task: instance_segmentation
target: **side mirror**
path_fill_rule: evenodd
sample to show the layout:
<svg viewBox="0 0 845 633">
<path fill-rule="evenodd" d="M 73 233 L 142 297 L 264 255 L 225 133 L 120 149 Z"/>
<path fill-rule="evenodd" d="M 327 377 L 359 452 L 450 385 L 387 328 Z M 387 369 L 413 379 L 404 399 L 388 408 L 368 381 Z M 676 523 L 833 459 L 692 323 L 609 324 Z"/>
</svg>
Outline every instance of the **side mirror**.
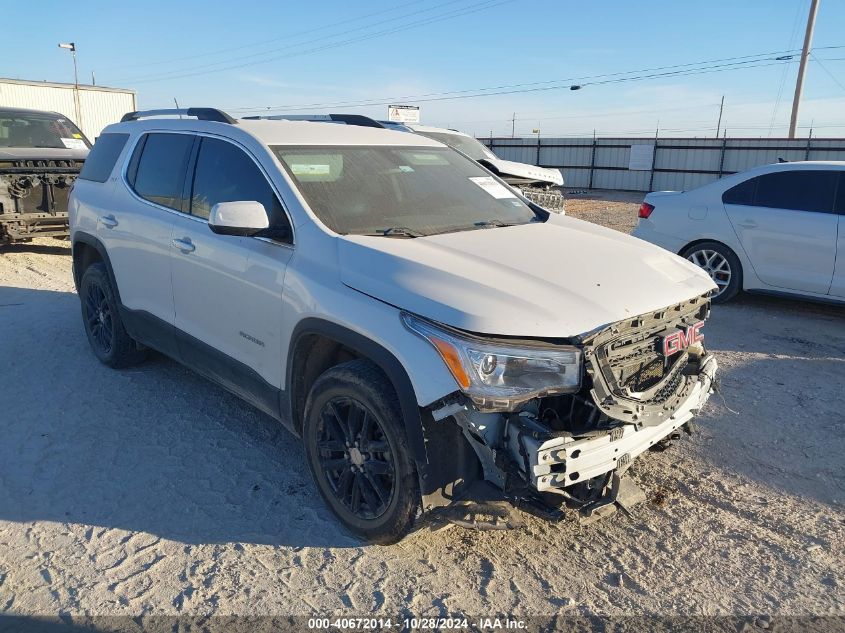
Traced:
<svg viewBox="0 0 845 633">
<path fill-rule="evenodd" d="M 246 236 L 255 235 L 269 228 L 268 216 L 263 205 L 256 201 L 217 202 L 212 208 L 208 220 L 209 227 L 214 233 L 223 235 Z"/>
</svg>

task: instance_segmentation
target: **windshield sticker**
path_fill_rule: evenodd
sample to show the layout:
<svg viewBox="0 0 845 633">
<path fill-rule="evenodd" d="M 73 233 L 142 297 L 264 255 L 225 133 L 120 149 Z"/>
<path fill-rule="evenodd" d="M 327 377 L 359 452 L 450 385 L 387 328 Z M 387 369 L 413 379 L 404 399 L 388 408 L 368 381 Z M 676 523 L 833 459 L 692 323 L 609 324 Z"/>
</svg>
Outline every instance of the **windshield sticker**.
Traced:
<svg viewBox="0 0 845 633">
<path fill-rule="evenodd" d="M 330 165 L 326 164 L 297 164 L 296 163 L 289 165 L 293 174 L 298 176 L 303 175 L 329 175 L 331 172 Z"/>
<path fill-rule="evenodd" d="M 402 152 L 400 154 L 406 161 L 412 165 L 421 166 L 427 166 L 431 165 L 438 166 L 449 166 L 450 164 L 448 160 L 440 153 L 432 153 Z"/>
<path fill-rule="evenodd" d="M 512 199 L 517 197 L 516 195 L 492 177 L 471 177 L 468 179 L 481 188 L 494 198 L 499 199 Z"/>
<path fill-rule="evenodd" d="M 66 138 L 62 137 L 61 140 L 66 149 L 87 149 L 87 147 L 82 139 L 78 138 Z"/>
<path fill-rule="evenodd" d="M 397 168 L 402 172 L 412 172 L 415 170 L 410 166 L 405 165 L 401 165 Z"/>
</svg>

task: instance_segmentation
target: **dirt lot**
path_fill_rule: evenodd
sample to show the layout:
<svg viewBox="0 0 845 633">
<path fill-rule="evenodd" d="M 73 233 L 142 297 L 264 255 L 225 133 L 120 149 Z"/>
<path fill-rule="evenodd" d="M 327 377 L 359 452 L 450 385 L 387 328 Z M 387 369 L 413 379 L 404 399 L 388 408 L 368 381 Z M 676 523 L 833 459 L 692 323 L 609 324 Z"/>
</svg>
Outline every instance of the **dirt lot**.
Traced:
<svg viewBox="0 0 845 633">
<path fill-rule="evenodd" d="M 528 517 L 524 531 L 480 533 L 457 529 L 419 532 L 392 548 L 364 546 L 340 529 L 315 493 L 298 442 L 263 415 L 171 361 L 158 357 L 137 368 L 119 372 L 102 367 L 88 350 L 70 275 L 70 251 L 60 242 L 45 240 L 0 253 L 0 370 L 3 392 L 0 426 L 0 611 L 9 614 L 364 614 L 399 615 L 492 614 L 845 614 L 845 309 L 800 302 L 746 297 L 714 311 L 705 334 L 721 365 L 723 397 L 714 396 L 698 420 L 699 432 L 663 453 L 645 453 L 632 472 L 650 498 L 631 517 L 620 514 L 585 528 L 570 519 L 555 525 Z M 641 196 L 582 196 L 568 201 L 568 213 L 629 231 Z"/>
</svg>

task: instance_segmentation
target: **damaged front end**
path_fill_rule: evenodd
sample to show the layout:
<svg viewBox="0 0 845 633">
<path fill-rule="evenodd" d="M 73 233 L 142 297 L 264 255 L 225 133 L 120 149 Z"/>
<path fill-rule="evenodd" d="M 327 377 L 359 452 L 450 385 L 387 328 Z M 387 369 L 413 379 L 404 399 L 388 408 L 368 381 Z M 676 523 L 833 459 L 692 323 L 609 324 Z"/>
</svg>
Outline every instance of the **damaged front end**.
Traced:
<svg viewBox="0 0 845 633">
<path fill-rule="evenodd" d="M 27 159 L 0 161 L 0 244 L 28 241 L 35 237 L 48 237 L 63 238 L 69 236 L 68 219 L 68 195 L 83 164 L 82 160 Z"/>
<path fill-rule="evenodd" d="M 432 342 L 451 369 L 463 365 L 468 376 L 460 376 L 461 392 L 431 407 L 432 426 L 454 423 L 478 459 L 481 472 L 473 486 L 467 481 L 437 513 L 456 524 L 491 528 L 510 527 L 513 521 L 501 514 L 497 499 L 548 519 L 562 518 L 565 507 L 576 508 L 587 522 L 614 511 L 618 506 L 626 509 L 645 497 L 632 481 L 624 476 L 632 461 L 648 448 L 666 446 L 706 403 L 714 384 L 717 362 L 705 349 L 701 329 L 709 313 L 709 298 L 702 296 L 657 311 L 608 325 L 566 342 L 488 341 L 457 333 L 459 345 L 438 327 L 406 321 L 409 328 Z M 486 372 L 497 377 L 485 393 L 475 383 Z M 475 496 L 479 498 L 486 519 L 480 518 Z M 495 366 L 504 360 L 507 366 L 496 375 Z"/>
</svg>

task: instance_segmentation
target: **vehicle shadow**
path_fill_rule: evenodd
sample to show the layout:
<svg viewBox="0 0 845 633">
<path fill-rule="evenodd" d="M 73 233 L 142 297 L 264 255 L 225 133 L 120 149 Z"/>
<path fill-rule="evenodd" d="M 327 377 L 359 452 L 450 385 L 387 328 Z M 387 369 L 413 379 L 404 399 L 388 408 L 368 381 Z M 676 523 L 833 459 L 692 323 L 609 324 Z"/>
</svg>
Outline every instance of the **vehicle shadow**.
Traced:
<svg viewBox="0 0 845 633">
<path fill-rule="evenodd" d="M 706 433 L 713 433 L 713 442 L 695 447 L 714 465 L 740 474 L 791 494 L 828 503 L 842 503 L 845 499 L 845 475 L 842 471 L 842 456 L 845 452 L 845 348 L 845 307 L 766 297 L 745 295 L 737 301 L 714 308 L 705 328 L 705 340 L 720 362 L 720 393 L 713 396 L 699 420 Z"/>
<path fill-rule="evenodd" d="M 56 240 L 55 244 L 33 243 L 24 243 L 0 245 L 0 255 L 25 252 L 34 254 L 53 255 L 71 255 L 71 249 L 70 242 Z"/>
<path fill-rule="evenodd" d="M 5 332 L 0 343 L 0 360 L 5 392 L 0 424 L 0 521 L 52 521 L 101 527 L 144 532 L 189 544 L 239 542 L 294 546 L 357 547 L 362 543 L 343 529 L 324 504 L 312 482 L 299 441 L 273 419 L 183 367 L 159 355 L 132 369 L 114 371 L 100 364 L 91 353 L 81 325 L 78 298 L 71 293 L 0 287 L 0 314 Z"/>
</svg>

